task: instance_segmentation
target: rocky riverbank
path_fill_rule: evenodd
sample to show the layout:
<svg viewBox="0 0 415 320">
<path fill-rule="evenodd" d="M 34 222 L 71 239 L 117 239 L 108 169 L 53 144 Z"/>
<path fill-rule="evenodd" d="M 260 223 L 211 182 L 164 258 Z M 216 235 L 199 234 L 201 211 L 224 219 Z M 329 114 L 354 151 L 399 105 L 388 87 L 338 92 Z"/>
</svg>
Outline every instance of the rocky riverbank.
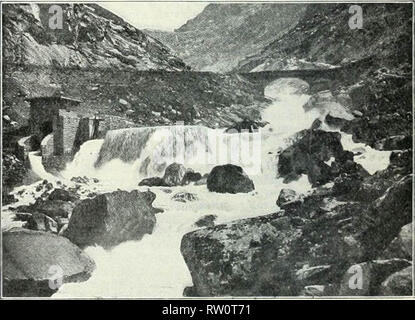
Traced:
<svg viewBox="0 0 415 320">
<path fill-rule="evenodd" d="M 305 194 L 300 194 L 288 189 L 283 189 L 280 194 L 275 194 L 276 205 L 274 213 L 264 216 L 240 220 L 221 225 L 212 226 L 186 234 L 181 242 L 181 251 L 192 275 L 193 286 L 186 288 L 184 294 L 190 296 L 321 296 L 412 295 L 412 190 L 413 186 L 412 157 L 411 81 L 404 66 L 393 69 L 369 70 L 362 75 L 358 83 L 337 85 L 332 90 L 314 93 L 304 108 L 318 110 L 325 121 L 317 120 L 310 129 L 297 133 L 292 144 L 279 153 L 278 172 L 285 182 L 292 181 L 305 174 L 315 189 Z M 360 156 L 359 147 L 351 151 L 344 150 L 341 143 L 345 136 L 344 132 L 352 135 L 353 141 L 369 145 L 378 150 L 390 151 L 389 164 L 386 169 L 368 172 L 359 163 L 366 160 Z"/>
</svg>

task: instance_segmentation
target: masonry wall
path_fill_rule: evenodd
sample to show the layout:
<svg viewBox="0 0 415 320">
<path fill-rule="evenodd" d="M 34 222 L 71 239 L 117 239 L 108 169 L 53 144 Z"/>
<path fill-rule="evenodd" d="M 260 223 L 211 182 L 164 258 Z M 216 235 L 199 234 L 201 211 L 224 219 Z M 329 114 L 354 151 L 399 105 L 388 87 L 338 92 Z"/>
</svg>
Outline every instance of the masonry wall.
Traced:
<svg viewBox="0 0 415 320">
<path fill-rule="evenodd" d="M 100 121 L 99 128 L 99 132 L 98 137 L 100 138 L 104 138 L 106 134 L 109 130 L 113 130 L 127 128 L 138 127 L 136 126 L 138 125 L 133 122 L 129 121 L 124 118 L 117 116 L 105 115 L 100 116 L 100 118 L 104 120 Z"/>
<path fill-rule="evenodd" d="M 75 144 L 75 140 L 77 132 L 79 125 L 80 119 L 77 114 L 71 111 L 59 110 L 59 114 L 55 122 L 54 127 L 54 155 L 59 156 L 67 155 L 73 153 L 73 149 Z"/>
</svg>

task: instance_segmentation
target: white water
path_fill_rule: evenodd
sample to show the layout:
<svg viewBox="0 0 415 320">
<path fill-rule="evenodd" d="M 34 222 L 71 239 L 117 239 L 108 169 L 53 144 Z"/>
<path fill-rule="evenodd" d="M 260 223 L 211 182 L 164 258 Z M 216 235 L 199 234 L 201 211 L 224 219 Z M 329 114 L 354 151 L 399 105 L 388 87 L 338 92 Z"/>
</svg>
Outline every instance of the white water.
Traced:
<svg viewBox="0 0 415 320">
<path fill-rule="evenodd" d="M 94 259 L 97 267 L 87 282 L 64 284 L 53 297 L 181 297 L 185 287 L 192 284 L 190 274 L 180 252 L 180 242 L 184 234 L 195 229 L 194 223 L 200 218 L 208 214 L 218 215 L 215 223 L 228 222 L 237 219 L 268 214 L 279 210 L 275 203 L 281 188 L 290 188 L 302 193 L 307 192 L 311 187 L 306 176 L 287 185 L 276 177 L 276 152 L 287 146 L 290 137 L 296 132 L 309 127 L 320 114 L 313 110 L 305 113 L 303 107 L 310 97 L 304 93 L 307 86 L 304 82 L 291 79 L 283 79 L 275 82 L 266 88 L 265 94 L 275 100 L 263 113 L 263 119 L 270 123 L 260 131 L 261 141 L 260 171 L 248 175 L 254 180 L 255 192 L 233 195 L 208 192 L 206 186 L 198 186 L 174 187 L 171 194 L 164 193 L 163 188 L 150 188 L 157 196 L 153 206 L 163 208 L 164 212 L 157 215 L 157 223 L 152 235 L 147 235 L 140 241 L 129 241 L 107 251 L 100 247 L 89 247 L 84 250 Z M 118 150 L 119 143 L 111 143 L 111 139 L 118 139 L 122 141 L 135 135 L 142 136 L 137 130 L 115 132 L 107 141 L 106 150 L 111 154 L 129 156 L 130 162 L 124 162 L 118 159 L 109 159 L 100 166 L 95 168 L 95 163 L 103 152 L 104 140 L 94 140 L 84 143 L 72 162 L 61 174 L 65 182 L 74 176 L 97 177 L 100 181 L 93 191 L 111 191 L 120 188 L 126 190 L 138 189 L 144 191 L 147 187 L 138 188 L 137 184 L 143 176 L 162 175 L 164 168 L 160 162 L 173 155 L 168 147 L 174 138 L 161 128 L 148 136 L 141 151 L 130 154 L 128 143 L 141 143 L 130 141 Z M 195 139 L 192 150 L 203 150 L 208 153 L 212 152 L 211 148 L 204 146 L 206 135 L 213 129 L 201 128 L 187 128 L 188 138 L 183 145 L 188 145 L 190 139 Z M 196 193 L 198 201 L 184 203 L 172 201 L 171 197 L 181 191 Z M 198 166 L 197 162 L 187 166 L 203 173 L 209 171 L 214 164 L 209 163 Z M 252 168 L 252 164 L 237 163 L 242 160 L 239 152 L 233 162 L 241 165 L 247 171 Z M 43 175 L 42 167 L 37 166 L 39 158 L 32 157 L 37 173 Z M 217 146 L 229 144 L 229 135 L 220 138 Z M 189 159 L 193 161 L 192 152 L 179 147 L 179 151 L 190 155 Z M 216 157 L 217 163 L 226 163 L 226 159 Z M 147 158 L 146 171 L 141 170 Z M 243 134 L 232 134 L 243 139 Z M 231 153 L 237 151 L 234 147 L 230 147 Z M 169 137 L 165 141 L 160 137 Z"/>
<path fill-rule="evenodd" d="M 141 241 L 133 241 L 122 243 L 108 252 L 98 246 L 84 249 L 96 262 L 97 268 L 87 282 L 66 284 L 53 297 L 181 297 L 185 287 L 193 284 L 191 278 L 180 251 L 180 242 L 184 234 L 195 229 L 194 223 L 200 218 L 208 214 L 217 215 L 216 223 L 228 222 L 237 219 L 268 214 L 279 210 L 275 203 L 281 188 L 288 187 L 301 192 L 309 191 L 311 187 L 306 176 L 288 185 L 283 184 L 276 176 L 275 152 L 287 143 L 286 139 L 298 130 L 309 128 L 316 115 L 305 113 L 302 106 L 310 96 L 298 94 L 298 89 L 290 84 L 280 82 L 268 88 L 266 93 L 274 99 L 274 103 L 264 112 L 263 118 L 270 123 L 258 133 L 262 136 L 261 150 L 262 170 L 250 175 L 255 185 L 255 191 L 247 194 L 221 194 L 209 192 L 205 186 L 174 187 L 171 194 L 164 193 L 163 188 L 151 188 L 157 195 L 154 206 L 164 208 L 164 212 L 157 215 L 157 223 L 153 234 L 145 236 Z M 89 173 L 102 179 L 104 190 L 110 190 L 112 182 L 122 180 L 131 182 L 131 174 L 134 173 L 134 184 L 124 183 L 125 189 L 130 190 L 137 187 L 137 174 L 140 163 L 148 154 L 144 150 L 137 160 L 127 163 L 113 159 L 98 168 L 93 167 L 94 159 L 98 158 L 103 141 L 91 141 L 83 145 L 79 153 L 63 175 L 89 175 L 81 168 L 88 168 Z M 170 200 L 175 192 L 185 191 L 197 194 L 198 201 L 183 203 Z M 111 187 L 115 189 L 119 187 L 117 183 Z M 155 145 L 150 142 L 150 146 L 149 150 Z M 155 159 L 162 153 L 156 153 Z M 126 170 L 126 174 L 119 171 Z M 146 186 L 140 190 L 147 190 Z"/>
</svg>

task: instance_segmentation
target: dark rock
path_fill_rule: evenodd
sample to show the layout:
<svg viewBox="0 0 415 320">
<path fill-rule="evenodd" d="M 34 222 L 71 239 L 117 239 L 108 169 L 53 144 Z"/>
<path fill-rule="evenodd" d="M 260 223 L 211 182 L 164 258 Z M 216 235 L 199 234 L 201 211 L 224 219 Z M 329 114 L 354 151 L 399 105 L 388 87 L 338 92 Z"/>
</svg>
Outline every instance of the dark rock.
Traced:
<svg viewBox="0 0 415 320">
<path fill-rule="evenodd" d="M 182 185 L 184 177 L 187 171 L 185 167 L 181 164 L 176 163 L 172 163 L 165 169 L 165 173 L 163 177 L 163 180 L 167 187 L 168 186 L 178 186 Z"/>
<path fill-rule="evenodd" d="M 75 202 L 79 200 L 79 196 L 74 192 L 69 191 L 64 189 L 57 188 L 52 191 L 48 197 L 48 200 L 55 200 L 70 201 Z"/>
<path fill-rule="evenodd" d="M 198 172 L 187 171 L 184 176 L 183 178 L 182 185 L 187 185 L 192 182 L 196 182 L 202 179 L 202 175 Z"/>
<path fill-rule="evenodd" d="M 383 258 L 403 258 L 412 261 L 412 246 L 413 238 L 412 231 L 413 225 L 411 223 L 402 227 L 398 235 L 388 246 L 385 251 L 382 255 Z"/>
<path fill-rule="evenodd" d="M 28 172 L 28 171 L 23 162 L 14 155 L 10 154 L 3 150 L 2 155 L 2 204 L 5 205 L 12 203 L 16 200 L 14 196 L 9 194 L 13 189 L 15 187 L 22 184 L 24 179 Z"/>
<path fill-rule="evenodd" d="M 206 175 L 205 175 L 199 180 L 194 183 L 194 185 L 198 186 L 201 185 L 206 185 L 207 183 L 208 174 Z"/>
<path fill-rule="evenodd" d="M 409 266 L 410 262 L 403 259 L 391 259 L 389 260 L 377 260 L 366 262 L 351 266 L 345 274 L 342 280 L 339 295 L 344 296 L 358 296 L 379 295 L 380 284 L 392 274 Z"/>
<path fill-rule="evenodd" d="M 313 130 L 315 130 L 320 129 L 320 128 L 322 124 L 322 123 L 320 119 L 315 119 L 312 124 L 310 129 Z"/>
<path fill-rule="evenodd" d="M 89 183 L 89 178 L 85 176 L 83 177 L 77 176 L 79 177 L 73 177 L 72 176 L 71 181 L 76 183 L 85 184 Z"/>
<path fill-rule="evenodd" d="M 403 150 L 412 148 L 413 141 L 412 140 L 412 136 L 398 135 L 394 136 L 391 136 L 380 140 L 375 143 L 374 147 L 379 150 Z"/>
<path fill-rule="evenodd" d="M 213 168 L 209 175 L 207 179 L 207 187 L 209 191 L 217 192 L 222 193 L 245 193 L 255 190 L 254 184 L 251 179 L 247 176 L 241 167 L 230 164 L 226 164 L 228 165 L 217 166 Z"/>
<path fill-rule="evenodd" d="M 217 216 L 215 215 L 205 215 L 197 221 L 195 223 L 196 226 L 199 227 L 212 227 L 215 225 L 214 221 L 216 220 Z"/>
<path fill-rule="evenodd" d="M 43 200 L 40 198 L 36 200 L 35 204 L 31 206 L 31 212 L 38 212 L 43 213 L 48 216 L 54 219 L 58 217 L 62 217 L 66 218 L 70 216 L 75 205 L 74 203 L 66 201 L 60 200 Z"/>
<path fill-rule="evenodd" d="M 334 127 L 338 127 L 341 128 L 348 120 L 338 117 L 333 116 L 329 113 L 328 113 L 325 118 L 325 122 L 329 125 Z"/>
<path fill-rule="evenodd" d="M 367 257 L 374 259 L 382 253 L 391 242 L 399 233 L 401 228 L 412 221 L 412 187 L 413 175 L 408 175 L 392 185 L 383 196 L 373 202 L 368 210 L 364 214 L 359 224 L 357 225 L 358 229 L 357 235 L 365 248 Z"/>
<path fill-rule="evenodd" d="M 135 190 L 131 192 L 119 191 L 102 194 L 92 199 L 86 199 L 81 201 L 74 209 L 67 229 L 64 235 L 69 238 L 72 242 L 82 247 L 95 244 L 100 245 L 106 248 L 114 246 L 122 242 L 130 240 L 139 240 L 146 234 L 151 234 L 156 222 L 155 213 L 160 212 L 151 205 L 155 199 L 155 194 L 149 191 L 145 192 L 139 192 Z"/>
<path fill-rule="evenodd" d="M 309 296 L 316 297 L 320 296 L 322 297 L 333 296 L 337 295 L 337 293 L 338 289 L 334 285 L 330 284 L 326 285 L 313 285 L 305 286 L 303 290 L 300 294 L 302 296 Z"/>
<path fill-rule="evenodd" d="M 58 281 L 52 282 L 52 286 L 49 286 L 49 281 L 54 274 L 58 274 L 58 269 L 63 271 L 62 278 L 62 283 L 86 281 L 89 278 L 95 266 L 94 262 L 80 249 L 73 244 L 66 238 L 49 233 L 24 229 L 16 228 L 3 233 L 3 291 L 4 295 L 10 297 L 14 296 L 18 297 L 22 296 L 31 297 L 51 296 L 57 289 L 58 285 Z"/>
<path fill-rule="evenodd" d="M 361 175 L 357 174 L 350 174 L 344 173 L 334 179 L 333 191 L 333 194 L 337 196 L 343 195 L 352 194 L 352 197 L 355 197 L 356 193 L 359 189 L 361 186 L 363 178 Z"/>
<path fill-rule="evenodd" d="M 390 166 L 395 167 L 399 167 L 403 169 L 404 169 L 404 173 L 411 173 L 412 163 L 412 150 L 406 150 L 402 151 L 393 151 L 390 156 Z"/>
<path fill-rule="evenodd" d="M 142 180 L 139 184 L 139 186 L 166 186 L 168 185 L 164 182 L 163 178 L 157 177 L 150 177 L 152 178 L 147 178 Z"/>
<path fill-rule="evenodd" d="M 28 220 L 26 225 L 24 226 L 28 228 L 28 229 L 40 231 L 57 233 L 58 231 L 58 225 L 56 221 L 55 221 L 50 217 L 42 213 L 34 212 Z"/>
<path fill-rule="evenodd" d="M 276 203 L 281 209 L 285 209 L 285 207 L 290 206 L 290 207 L 295 206 L 300 206 L 303 201 L 302 196 L 298 194 L 293 190 L 289 189 L 282 189 L 280 192 L 279 196 Z"/>
<path fill-rule="evenodd" d="M 413 294 L 412 282 L 413 276 L 413 268 L 414 267 L 410 266 L 389 276 L 382 284 L 380 289 L 379 294 L 385 296 L 412 296 Z"/>
<path fill-rule="evenodd" d="M 177 192 L 172 198 L 172 200 L 181 202 L 194 201 L 198 200 L 198 199 L 197 195 L 192 193 L 186 192 Z"/>
<path fill-rule="evenodd" d="M 262 123 L 255 121 L 247 119 L 245 119 L 240 122 L 236 123 L 230 127 L 225 130 L 226 133 L 236 133 L 247 132 L 251 133 L 256 132 L 258 131 L 259 127 L 263 127 L 266 123 Z"/>
<path fill-rule="evenodd" d="M 327 132 L 319 130 L 304 130 L 298 134 L 298 140 L 291 146 L 280 153 L 278 164 L 278 172 L 280 176 L 284 178 L 285 183 L 298 179 L 303 174 L 307 174 L 310 182 L 313 186 L 323 185 L 344 172 L 350 173 L 357 172 L 360 174 L 368 175 L 361 166 L 353 162 L 353 154 L 343 150 L 340 140 L 341 136 L 336 132 Z M 336 159 L 331 166 L 326 163 L 332 158 Z"/>
<path fill-rule="evenodd" d="M 212 228 L 200 229 L 187 234 L 182 238 L 181 251 L 192 276 L 195 296 L 225 296 L 288 295 L 296 294 L 295 284 L 293 271 L 288 258 L 291 252 L 289 248 L 292 243 L 301 236 L 301 232 L 290 226 L 286 218 L 274 219 L 270 215 L 256 218 L 242 220 L 223 225 L 218 225 Z"/>
<path fill-rule="evenodd" d="M 5 205 L 11 204 L 17 202 L 18 200 L 14 195 L 10 194 L 4 194 L 2 197 L 2 204 Z"/>
</svg>

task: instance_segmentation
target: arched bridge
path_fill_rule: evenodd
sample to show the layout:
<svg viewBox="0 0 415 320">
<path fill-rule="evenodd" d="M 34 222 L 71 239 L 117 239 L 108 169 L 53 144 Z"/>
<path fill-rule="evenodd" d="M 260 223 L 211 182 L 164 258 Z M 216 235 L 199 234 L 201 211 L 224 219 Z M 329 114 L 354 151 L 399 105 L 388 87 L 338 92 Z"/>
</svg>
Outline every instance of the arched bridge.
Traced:
<svg viewBox="0 0 415 320">
<path fill-rule="evenodd" d="M 239 75 L 256 84 L 264 89 L 269 84 L 275 80 L 282 78 L 299 78 L 309 83 L 311 91 L 317 91 L 330 89 L 336 82 L 348 83 L 352 83 L 358 80 L 359 75 L 373 63 L 373 58 L 367 58 L 361 60 L 355 61 L 348 64 L 328 69 L 311 69 L 289 70 L 265 71 L 243 73 L 239 73 Z"/>
</svg>

